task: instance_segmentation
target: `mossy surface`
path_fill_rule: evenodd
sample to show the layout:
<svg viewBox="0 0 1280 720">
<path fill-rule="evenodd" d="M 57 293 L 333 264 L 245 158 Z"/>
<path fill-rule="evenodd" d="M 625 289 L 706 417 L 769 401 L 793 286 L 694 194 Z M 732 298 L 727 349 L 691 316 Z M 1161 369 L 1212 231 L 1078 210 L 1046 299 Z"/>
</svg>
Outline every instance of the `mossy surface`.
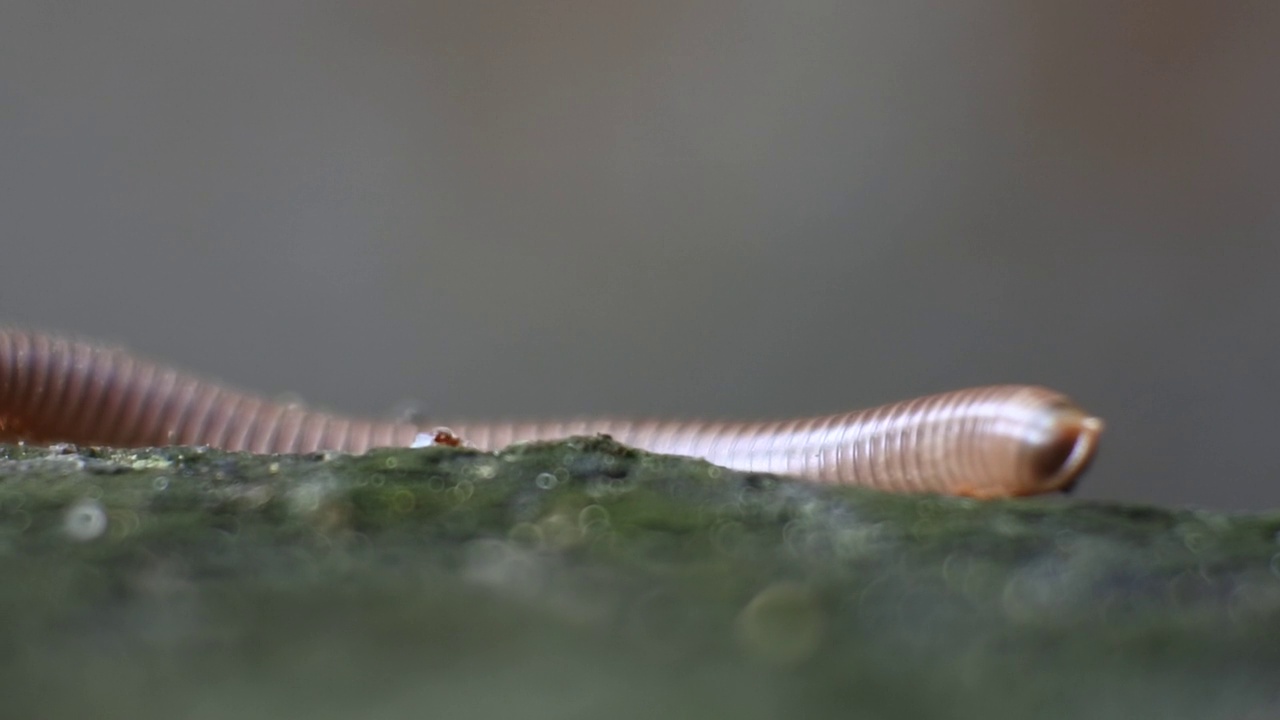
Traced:
<svg viewBox="0 0 1280 720">
<path fill-rule="evenodd" d="M 5 718 L 346 718 L 851 717 L 874 718 L 1280 718 L 1280 515 L 1238 516 L 1048 499 L 992 502 L 885 494 L 733 472 L 692 460 L 643 454 L 602 439 L 574 439 L 487 454 L 448 448 L 376 451 L 362 456 L 257 456 L 178 448 L 139 451 L 0 447 L 0 696 Z"/>
</svg>

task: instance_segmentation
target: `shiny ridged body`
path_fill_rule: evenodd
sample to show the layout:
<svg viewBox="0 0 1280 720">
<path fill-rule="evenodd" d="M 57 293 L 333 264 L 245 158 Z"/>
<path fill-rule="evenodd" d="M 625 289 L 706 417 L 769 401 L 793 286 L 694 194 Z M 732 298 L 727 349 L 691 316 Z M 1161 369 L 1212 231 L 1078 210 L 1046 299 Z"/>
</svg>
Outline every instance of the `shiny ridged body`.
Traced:
<svg viewBox="0 0 1280 720">
<path fill-rule="evenodd" d="M 599 420 L 450 425 L 462 442 L 487 451 L 522 441 L 605 433 L 626 444 L 660 453 L 696 456 L 735 469 L 794 475 L 825 482 L 846 483 L 904 492 L 919 491 L 990 497 L 1028 494 L 1059 489 L 1071 484 L 1092 458 L 1101 425 L 1054 391 L 1032 386 L 1009 385 L 962 390 L 841 415 L 761 423 Z M 352 419 L 259 398 L 140 359 L 122 350 L 21 330 L 0 330 L 0 440 L 94 443 L 122 446 L 203 445 L 237 451 L 284 453 L 334 450 L 358 453 L 377 446 L 411 446 L 432 430 L 410 423 Z"/>
</svg>

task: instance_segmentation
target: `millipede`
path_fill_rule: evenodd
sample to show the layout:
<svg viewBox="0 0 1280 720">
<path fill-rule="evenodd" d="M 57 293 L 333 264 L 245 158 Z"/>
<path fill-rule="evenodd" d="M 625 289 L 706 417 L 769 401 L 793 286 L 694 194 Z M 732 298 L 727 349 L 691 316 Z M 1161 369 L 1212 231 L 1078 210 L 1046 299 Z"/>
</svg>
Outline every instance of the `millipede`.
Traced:
<svg viewBox="0 0 1280 720">
<path fill-rule="evenodd" d="M 147 360 L 120 348 L 22 329 L 0 329 L 0 442 L 100 444 L 124 447 L 190 445 L 256 453 L 363 452 L 376 447 L 414 447 L 448 441 L 490 451 L 515 443 L 603 433 L 624 444 L 656 453 L 693 456 L 736 470 L 782 474 L 825 483 L 850 484 L 898 492 L 923 492 L 987 498 L 1029 495 L 1071 488 L 1093 459 L 1103 424 L 1059 392 L 1033 385 L 1001 385 L 964 389 L 842 414 L 762 422 L 646 421 L 609 418 L 428 424 L 354 418 L 269 400 Z"/>
</svg>

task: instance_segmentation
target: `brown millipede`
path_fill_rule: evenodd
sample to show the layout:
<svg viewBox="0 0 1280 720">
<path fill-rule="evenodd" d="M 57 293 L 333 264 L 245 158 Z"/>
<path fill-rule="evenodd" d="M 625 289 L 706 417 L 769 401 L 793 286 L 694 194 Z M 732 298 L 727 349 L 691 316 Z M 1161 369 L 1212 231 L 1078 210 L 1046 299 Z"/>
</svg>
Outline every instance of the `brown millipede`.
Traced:
<svg viewBox="0 0 1280 720">
<path fill-rule="evenodd" d="M 1024 495 L 1063 489 L 1071 485 L 1093 458 L 1103 424 L 1059 393 L 1037 386 L 1007 385 L 960 390 L 840 415 L 758 423 L 724 422 L 641 421 L 606 419 L 449 425 L 457 436 L 414 423 L 353 419 L 260 398 L 151 363 L 122 350 L 35 332 L 0 328 L 0 440 L 136 446 L 197 445 L 260 453 L 291 453 L 331 450 L 359 453 L 374 447 L 408 447 L 456 437 L 481 450 L 493 450 L 515 442 L 602 433 L 629 445 L 659 453 L 696 456 L 733 469 L 794 475 L 822 482 L 854 484 L 901 492 L 929 492 L 984 497 Z"/>
</svg>

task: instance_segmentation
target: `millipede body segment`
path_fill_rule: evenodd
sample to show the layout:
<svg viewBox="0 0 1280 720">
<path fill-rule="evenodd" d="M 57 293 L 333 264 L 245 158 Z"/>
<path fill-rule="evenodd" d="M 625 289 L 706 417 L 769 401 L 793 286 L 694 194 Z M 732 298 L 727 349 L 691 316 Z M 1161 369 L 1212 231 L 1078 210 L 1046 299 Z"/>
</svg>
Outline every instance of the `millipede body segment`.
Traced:
<svg viewBox="0 0 1280 720">
<path fill-rule="evenodd" d="M 854 484 L 895 491 L 994 497 L 1034 494 L 1067 488 L 1080 476 L 1094 455 L 1103 424 L 1057 392 L 1036 386 L 1006 385 L 961 390 L 844 414 L 781 421 L 751 422 L 636 421 L 616 419 L 514 422 L 421 424 L 349 418 L 257 397 L 144 360 L 123 350 L 36 332 L 0 328 L 0 441 L 61 442 L 123 446 L 202 445 L 233 451 L 293 453 L 329 450 L 359 453 L 374 447 L 408 447 L 433 442 L 439 425 L 448 425 L 465 444 L 490 451 L 512 443 L 604 433 L 623 443 L 654 452 L 700 457 L 733 469 L 794 475 L 822 482 Z"/>
</svg>

